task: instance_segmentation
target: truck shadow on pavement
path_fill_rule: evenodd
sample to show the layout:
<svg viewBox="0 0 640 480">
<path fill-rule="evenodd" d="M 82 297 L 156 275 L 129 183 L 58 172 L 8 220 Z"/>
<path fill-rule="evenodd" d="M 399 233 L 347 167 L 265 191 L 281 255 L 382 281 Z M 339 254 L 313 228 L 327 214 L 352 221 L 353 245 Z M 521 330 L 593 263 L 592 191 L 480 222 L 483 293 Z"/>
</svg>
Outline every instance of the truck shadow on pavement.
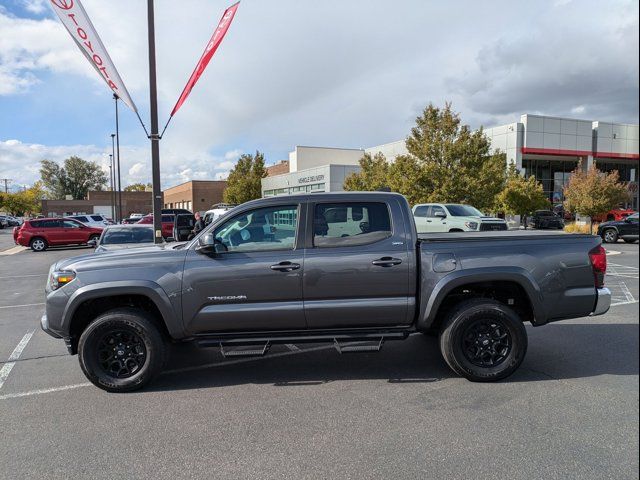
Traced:
<svg viewBox="0 0 640 480">
<path fill-rule="evenodd" d="M 173 346 L 168 368 L 148 389 L 158 391 L 221 387 L 248 384 L 268 384 L 284 387 L 323 385 L 334 381 L 355 380 L 385 380 L 391 383 L 431 383 L 457 377 L 446 365 L 440 354 L 436 338 L 416 335 L 404 341 L 389 341 L 379 353 L 340 354 L 330 345 L 299 345 L 300 351 L 291 350 L 283 345 L 274 345 L 267 356 L 225 360 L 216 348 L 200 349 L 190 344 Z M 529 345 L 527 356 L 520 369 L 501 383 L 533 382 L 584 378 L 602 375 L 638 375 L 638 324 L 566 324 L 558 323 L 539 328 L 528 327 Z"/>
</svg>

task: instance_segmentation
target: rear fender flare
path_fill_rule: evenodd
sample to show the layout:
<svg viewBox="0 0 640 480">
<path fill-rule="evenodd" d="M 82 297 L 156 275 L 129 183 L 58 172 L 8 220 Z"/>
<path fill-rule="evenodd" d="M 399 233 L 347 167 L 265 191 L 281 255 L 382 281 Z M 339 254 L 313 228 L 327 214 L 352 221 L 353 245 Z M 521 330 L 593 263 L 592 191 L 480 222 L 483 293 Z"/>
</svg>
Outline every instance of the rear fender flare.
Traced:
<svg viewBox="0 0 640 480">
<path fill-rule="evenodd" d="M 429 329 L 435 320 L 438 310 L 446 296 L 454 289 L 466 284 L 485 282 L 505 281 L 517 283 L 523 288 L 532 306 L 535 324 L 544 324 L 547 320 L 547 314 L 544 307 L 540 288 L 529 272 L 519 267 L 489 267 L 480 269 L 460 270 L 451 273 L 442 278 L 435 286 L 426 300 L 421 305 L 417 324 L 418 330 Z"/>
</svg>

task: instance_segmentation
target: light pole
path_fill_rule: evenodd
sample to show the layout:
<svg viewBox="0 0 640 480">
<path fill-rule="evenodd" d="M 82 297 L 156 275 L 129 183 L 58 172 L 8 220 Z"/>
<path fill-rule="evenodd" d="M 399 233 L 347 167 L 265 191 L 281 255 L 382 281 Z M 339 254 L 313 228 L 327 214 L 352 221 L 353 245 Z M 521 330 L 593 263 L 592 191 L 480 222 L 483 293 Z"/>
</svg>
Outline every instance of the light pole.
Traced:
<svg viewBox="0 0 640 480">
<path fill-rule="evenodd" d="M 116 172 L 115 169 L 115 158 L 116 160 L 115 151 L 115 134 L 113 133 L 111 134 L 112 144 L 112 149 L 111 162 L 113 175 L 112 192 L 112 217 L 115 223 L 119 223 L 116 215 L 116 201 L 115 184 L 116 186 L 115 177 Z"/>
<path fill-rule="evenodd" d="M 110 160 L 109 166 L 110 176 L 110 183 L 111 211 L 111 217 L 113 220 L 114 216 L 114 207 L 113 200 L 114 196 L 113 183 L 113 168 L 112 164 L 113 160 L 111 154 L 109 154 Z"/>
<path fill-rule="evenodd" d="M 115 137 L 116 141 L 117 175 L 118 216 L 119 221 L 123 220 L 122 219 L 122 193 L 121 182 L 120 159 L 119 136 L 119 126 L 118 103 L 119 98 L 114 92 L 113 96 L 115 103 L 115 118 L 116 130 Z"/>
<path fill-rule="evenodd" d="M 150 99 L 150 117 L 151 131 L 149 136 L 151 141 L 152 159 L 153 221 L 155 243 L 162 243 L 161 217 L 162 201 L 162 195 L 160 181 L 159 147 L 158 116 L 156 74 L 155 43 L 154 14 L 154 7 L 153 0 L 147 0 L 148 14 L 148 45 L 149 67 Z"/>
</svg>

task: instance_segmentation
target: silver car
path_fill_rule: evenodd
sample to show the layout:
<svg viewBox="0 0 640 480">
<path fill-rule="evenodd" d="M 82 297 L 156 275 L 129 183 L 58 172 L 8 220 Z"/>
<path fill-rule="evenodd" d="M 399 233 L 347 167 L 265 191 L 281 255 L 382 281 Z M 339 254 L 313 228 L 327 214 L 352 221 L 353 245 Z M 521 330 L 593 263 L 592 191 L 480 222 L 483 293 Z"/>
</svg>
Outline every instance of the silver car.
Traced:
<svg viewBox="0 0 640 480">
<path fill-rule="evenodd" d="M 153 225 L 141 224 L 115 225 L 107 226 L 103 231 L 99 239 L 95 243 L 90 242 L 88 244 L 96 247 L 96 252 L 101 252 L 125 249 L 150 246 L 154 244 Z"/>
</svg>

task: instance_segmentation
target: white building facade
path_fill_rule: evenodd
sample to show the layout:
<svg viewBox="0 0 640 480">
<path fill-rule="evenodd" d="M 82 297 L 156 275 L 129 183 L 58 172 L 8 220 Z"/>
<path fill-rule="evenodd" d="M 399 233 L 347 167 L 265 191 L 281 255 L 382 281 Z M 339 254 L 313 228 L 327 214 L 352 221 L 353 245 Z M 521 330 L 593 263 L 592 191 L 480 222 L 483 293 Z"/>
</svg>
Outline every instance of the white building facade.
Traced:
<svg viewBox="0 0 640 480">
<path fill-rule="evenodd" d="M 531 114 L 523 114 L 518 122 L 485 129 L 485 133 L 491 141 L 492 149 L 504 152 L 507 158 L 506 166 L 513 162 L 526 176 L 534 176 L 541 184 L 550 201 L 556 206 L 564 202 L 563 189 L 579 162 L 585 170 L 594 164 L 602 171 L 618 170 L 621 180 L 627 184 L 631 194 L 627 207 L 638 209 L 639 141 L 639 125 L 555 117 Z M 358 161 L 366 153 L 373 155 L 381 153 L 390 161 L 407 152 L 404 139 L 394 142 L 362 149 L 311 147 L 298 146 L 289 156 L 289 173 L 269 177 L 262 179 L 262 195 L 268 196 L 317 191 L 342 191 L 345 178 L 351 173 L 359 171 Z"/>
</svg>

